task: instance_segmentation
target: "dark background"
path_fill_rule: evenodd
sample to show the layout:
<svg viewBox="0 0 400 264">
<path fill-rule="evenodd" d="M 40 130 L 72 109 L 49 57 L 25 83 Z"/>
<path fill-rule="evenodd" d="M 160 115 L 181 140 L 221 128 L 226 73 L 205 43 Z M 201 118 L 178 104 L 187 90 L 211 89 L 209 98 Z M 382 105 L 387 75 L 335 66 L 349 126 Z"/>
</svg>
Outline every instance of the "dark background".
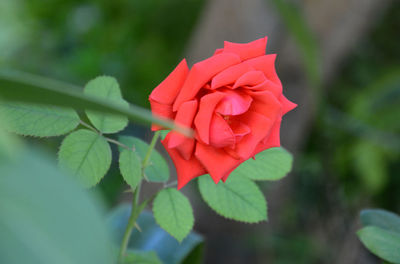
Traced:
<svg viewBox="0 0 400 264">
<path fill-rule="evenodd" d="M 185 57 L 192 63 L 210 56 L 215 49 L 222 46 L 224 40 L 246 42 L 268 35 L 269 39 L 267 53 L 278 53 L 277 68 L 288 98 L 300 105 L 283 119 L 282 145 L 291 151 L 295 158 L 294 170 L 288 177 L 278 183 L 262 185 L 268 200 L 269 222 L 257 225 L 248 225 L 226 220 L 217 216 L 201 202 L 194 182 L 184 189 L 195 207 L 196 229 L 206 237 L 206 263 L 381 263 L 367 252 L 356 237 L 355 231 L 359 228 L 358 215 L 362 208 L 379 207 L 400 213 L 400 135 L 400 2 L 385 0 L 312 0 L 302 1 L 266 0 L 168 0 L 121 0 L 109 1 L 47 0 L 1 0 L 0 5 L 0 67 L 14 68 L 66 81 L 83 86 L 88 80 L 103 74 L 115 76 L 119 81 L 125 98 L 132 103 L 148 108 L 147 97 L 152 89 Z M 114 165 L 110 172 L 97 188 L 101 190 L 107 203 L 111 207 L 126 199 L 121 193 L 126 188 Z M 123 133 L 137 135 L 147 139 L 151 136 L 148 128 L 132 124 Z M 59 139 L 53 140 L 33 140 L 33 144 L 46 144 L 51 151 L 56 152 Z"/>
</svg>

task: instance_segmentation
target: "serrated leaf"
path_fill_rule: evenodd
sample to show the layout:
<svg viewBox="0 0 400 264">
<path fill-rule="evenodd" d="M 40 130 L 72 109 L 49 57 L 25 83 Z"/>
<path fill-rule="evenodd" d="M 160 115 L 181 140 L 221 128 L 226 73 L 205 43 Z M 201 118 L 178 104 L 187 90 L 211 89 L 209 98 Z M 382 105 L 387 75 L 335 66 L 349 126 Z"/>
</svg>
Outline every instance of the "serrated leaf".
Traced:
<svg viewBox="0 0 400 264">
<path fill-rule="evenodd" d="M 360 214 L 361 221 L 364 227 L 365 226 L 376 226 L 389 231 L 396 232 L 400 233 L 400 216 L 391 212 L 385 210 L 379 209 L 364 209 Z"/>
<path fill-rule="evenodd" d="M 391 232 L 375 226 L 367 226 L 358 231 L 357 234 L 364 245 L 373 253 L 383 259 L 393 263 L 400 263 L 400 234 L 396 232 Z"/>
<path fill-rule="evenodd" d="M 264 196 L 256 184 L 248 178 L 242 177 L 236 177 L 231 175 L 225 183 L 222 182 L 215 184 L 209 175 L 200 176 L 198 182 L 201 195 L 203 199 L 215 212 L 224 217 L 235 220 L 250 223 L 256 223 L 267 219 L 267 204 Z"/>
<path fill-rule="evenodd" d="M 165 160 L 157 150 L 153 149 L 152 153 L 151 153 L 149 165 L 145 168 L 144 172 L 147 179 L 152 182 L 164 182 L 168 181 L 169 177 L 170 177 L 168 164 Z M 120 136 L 119 141 L 131 148 L 135 147 L 134 148 L 137 153 L 142 160 L 147 152 L 149 146 L 150 145 L 140 139 L 135 137 L 125 136 Z"/>
<path fill-rule="evenodd" d="M 20 135 L 42 137 L 57 136 L 65 134 L 71 131 L 77 127 L 80 120 L 78 115 L 74 110 L 70 109 L 48 106 L 43 106 L 19 103 L 0 103 L 0 112 L 5 118 L 7 122 L 6 130 L 16 133 Z"/>
<path fill-rule="evenodd" d="M 255 156 L 255 160 L 251 159 L 244 162 L 237 168 L 231 173 L 230 177 L 234 176 L 238 178 L 245 177 L 254 180 L 266 180 L 273 181 L 278 180 L 284 177 L 291 171 L 293 158 L 291 154 L 283 148 L 271 148 L 264 151 L 260 153 Z"/>
<path fill-rule="evenodd" d="M 59 161 L 59 165 L 69 171 L 86 187 L 90 187 L 98 183 L 104 176 L 108 170 L 111 164 L 111 149 L 105 138 L 89 130 L 81 129 L 72 133 L 65 138 L 62 143 L 58 155 Z"/>
<path fill-rule="evenodd" d="M 173 188 L 168 188 L 160 191 L 157 195 L 153 203 L 153 211 L 156 222 L 165 230 L 169 233 L 179 241 L 182 241 L 190 232 L 193 226 L 194 222 L 194 218 L 192 208 L 188 199 L 181 193 L 177 190 Z"/>
<path fill-rule="evenodd" d="M 84 89 L 84 94 L 99 98 L 104 99 L 122 107 L 127 108 L 130 106 L 122 97 L 120 89 L 117 81 L 115 78 L 107 76 L 100 76 L 88 82 Z M 99 130 L 104 133 L 114 133 L 119 131 L 125 128 L 128 123 L 128 119 L 124 116 L 112 115 L 100 113 L 95 111 L 87 110 L 86 113 L 89 119 L 95 127 Z"/>
<path fill-rule="evenodd" d="M 120 171 L 125 181 L 131 186 L 132 190 L 136 188 L 142 177 L 141 174 L 141 160 L 137 153 L 133 150 L 123 149 L 120 154 L 119 163 Z"/>
</svg>

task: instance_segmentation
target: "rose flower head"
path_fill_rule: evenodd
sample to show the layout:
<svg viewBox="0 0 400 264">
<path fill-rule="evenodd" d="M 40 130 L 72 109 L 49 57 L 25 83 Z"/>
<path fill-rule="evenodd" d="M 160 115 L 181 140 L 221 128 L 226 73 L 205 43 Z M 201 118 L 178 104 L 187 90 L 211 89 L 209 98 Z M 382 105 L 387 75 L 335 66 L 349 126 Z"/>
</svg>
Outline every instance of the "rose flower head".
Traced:
<svg viewBox="0 0 400 264">
<path fill-rule="evenodd" d="M 181 61 L 169 76 L 153 90 L 149 98 L 153 114 L 159 117 L 168 118 L 183 126 L 191 128 L 195 131 L 194 138 L 188 138 L 174 131 L 169 132 L 162 143 L 172 159 L 177 171 L 179 190 L 192 179 L 204 174 L 209 174 L 215 182 L 226 181 L 232 171 L 243 162 L 260 152 L 269 148 L 280 146 L 280 129 L 282 116 L 297 106 L 287 99 L 282 93 L 282 85 L 275 69 L 276 54 L 266 54 L 267 36 L 249 43 L 244 44 L 224 42 L 224 48 L 216 50 L 213 56 L 197 63 L 189 70 L 185 59 Z M 152 130 L 159 130 L 164 128 L 153 125 Z"/>
</svg>

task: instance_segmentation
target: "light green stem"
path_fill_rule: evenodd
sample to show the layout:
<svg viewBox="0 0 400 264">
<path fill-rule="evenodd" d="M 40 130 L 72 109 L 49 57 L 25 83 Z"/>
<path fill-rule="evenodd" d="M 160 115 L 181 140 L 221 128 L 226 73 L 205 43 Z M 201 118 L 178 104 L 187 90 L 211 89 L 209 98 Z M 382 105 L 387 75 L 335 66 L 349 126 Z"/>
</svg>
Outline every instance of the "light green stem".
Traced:
<svg viewBox="0 0 400 264">
<path fill-rule="evenodd" d="M 140 191 L 140 185 L 138 185 L 134 193 L 134 197 L 132 201 L 132 205 L 131 212 L 124 234 L 121 245 L 118 260 L 118 264 L 123 264 L 124 258 L 128 245 L 130 237 L 135 225 L 138 215 L 136 212 L 138 194 Z"/>
<path fill-rule="evenodd" d="M 159 137 L 160 133 L 160 131 L 156 131 L 153 137 L 149 147 L 145 156 L 142 163 L 142 174 L 144 174 L 144 170 L 148 165 L 152 151 L 154 148 Z"/>
<path fill-rule="evenodd" d="M 131 212 L 126 229 L 125 230 L 120 249 L 118 260 L 118 264 L 123 264 L 124 256 L 125 256 L 129 241 L 137 219 L 140 213 L 143 209 L 147 203 L 147 201 L 140 205 L 139 204 L 139 197 L 140 195 L 141 181 L 136 188 L 134 192 L 134 196 L 132 202 Z M 160 131 L 157 131 L 154 135 L 145 156 L 142 162 L 142 178 L 144 178 L 144 170 L 149 164 L 151 154 L 156 144 L 160 134 Z"/>
</svg>

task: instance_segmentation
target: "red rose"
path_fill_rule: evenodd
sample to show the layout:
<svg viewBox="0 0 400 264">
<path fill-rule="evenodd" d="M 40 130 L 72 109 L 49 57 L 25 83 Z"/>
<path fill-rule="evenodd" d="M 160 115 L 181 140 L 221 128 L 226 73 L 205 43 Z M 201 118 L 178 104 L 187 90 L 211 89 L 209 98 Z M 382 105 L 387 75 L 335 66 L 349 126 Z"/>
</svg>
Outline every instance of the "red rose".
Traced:
<svg viewBox="0 0 400 264">
<path fill-rule="evenodd" d="M 149 98 L 153 114 L 174 120 L 179 124 L 195 129 L 195 138 L 188 138 L 176 132 L 169 132 L 162 143 L 171 157 L 176 167 L 178 178 L 178 189 L 183 188 L 192 178 L 208 173 L 217 184 L 221 179 L 225 181 L 233 170 L 244 161 L 269 148 L 280 146 L 280 126 L 282 116 L 297 106 L 291 102 L 282 94 L 282 85 L 276 73 L 274 65 L 276 54 L 265 54 L 267 37 L 244 44 L 225 42 L 223 49 L 218 49 L 212 57 L 197 63 L 189 70 L 186 61 L 182 61 L 164 81 L 154 89 Z M 163 128 L 153 125 L 152 130 L 158 130 Z"/>
</svg>

